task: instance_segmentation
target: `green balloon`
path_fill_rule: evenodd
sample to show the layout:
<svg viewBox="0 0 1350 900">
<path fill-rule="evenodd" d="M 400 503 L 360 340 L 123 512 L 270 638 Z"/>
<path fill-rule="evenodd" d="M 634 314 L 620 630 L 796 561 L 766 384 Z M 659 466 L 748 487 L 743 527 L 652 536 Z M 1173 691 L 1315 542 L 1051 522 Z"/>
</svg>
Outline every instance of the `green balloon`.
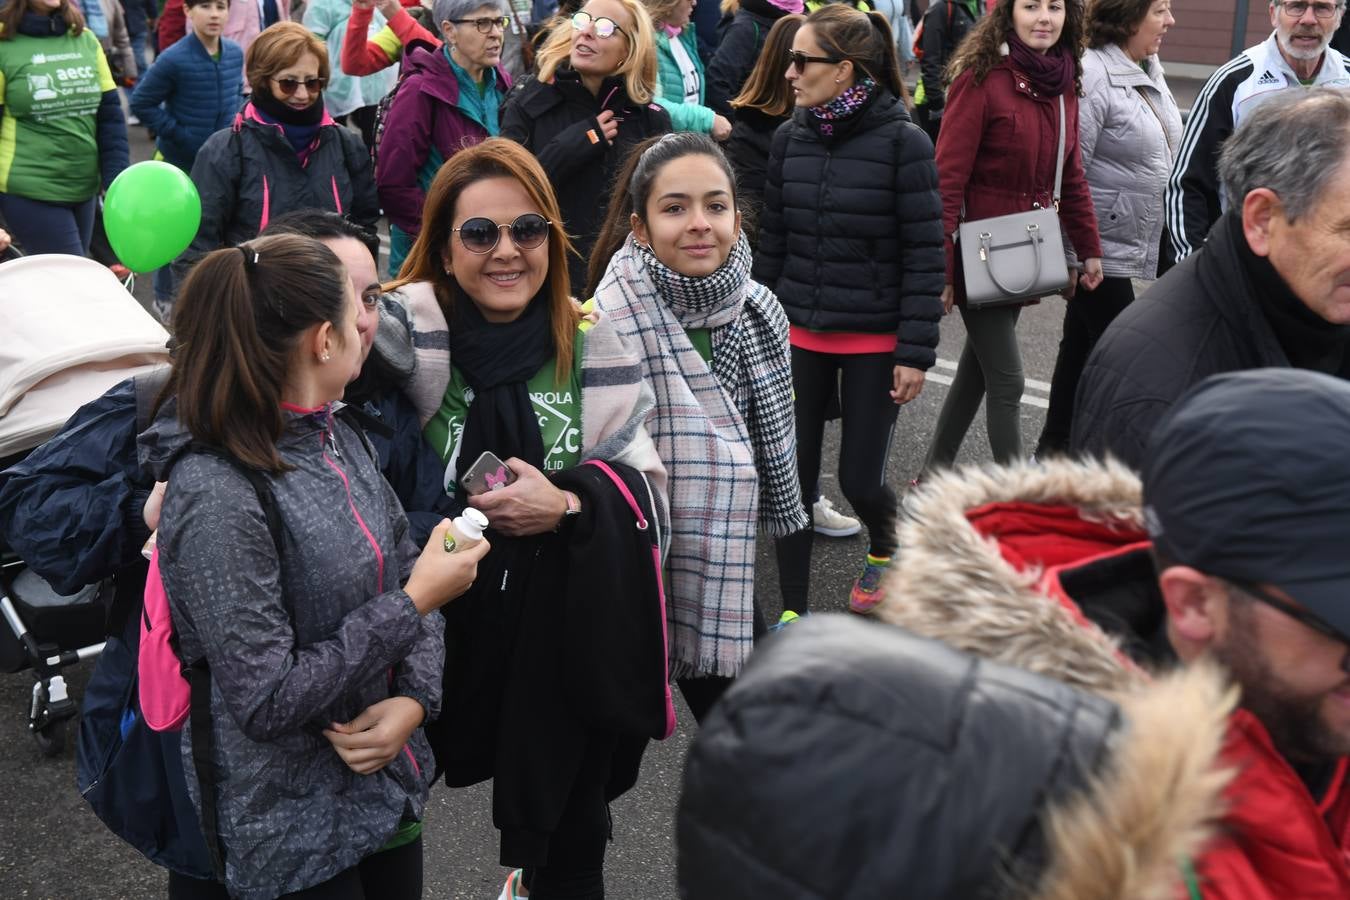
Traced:
<svg viewBox="0 0 1350 900">
<path fill-rule="evenodd" d="M 103 206 L 104 227 L 111 246 L 124 266 L 136 273 L 149 272 L 168 264 L 187 248 L 196 235 L 201 219 L 201 202 L 196 188 L 187 174 L 175 166 L 163 161 L 145 161 L 131 166 L 118 175 L 108 189 Z"/>
</svg>

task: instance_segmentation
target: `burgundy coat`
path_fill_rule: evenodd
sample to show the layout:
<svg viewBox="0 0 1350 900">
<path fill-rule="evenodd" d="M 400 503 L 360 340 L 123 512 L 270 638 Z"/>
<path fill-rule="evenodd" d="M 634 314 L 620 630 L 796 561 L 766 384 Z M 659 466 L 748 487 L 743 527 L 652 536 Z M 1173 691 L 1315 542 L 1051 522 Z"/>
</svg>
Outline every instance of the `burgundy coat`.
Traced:
<svg viewBox="0 0 1350 900">
<path fill-rule="evenodd" d="M 1030 210 L 1034 203 L 1050 207 L 1057 161 L 1059 104 L 1057 98 L 1044 96 L 1032 89 L 1030 80 L 1005 58 L 977 85 L 970 70 L 962 72 L 950 86 L 936 153 L 943 207 L 947 283 L 956 285 L 958 302 L 964 299 L 952 237 L 960 220 L 963 201 L 966 221 Z M 1096 217 L 1083 169 L 1078 134 L 1078 97 L 1071 92 L 1065 95 L 1066 127 L 1066 158 L 1062 181 L 1060 215 L 1062 234 L 1080 260 L 1102 256 Z"/>
</svg>

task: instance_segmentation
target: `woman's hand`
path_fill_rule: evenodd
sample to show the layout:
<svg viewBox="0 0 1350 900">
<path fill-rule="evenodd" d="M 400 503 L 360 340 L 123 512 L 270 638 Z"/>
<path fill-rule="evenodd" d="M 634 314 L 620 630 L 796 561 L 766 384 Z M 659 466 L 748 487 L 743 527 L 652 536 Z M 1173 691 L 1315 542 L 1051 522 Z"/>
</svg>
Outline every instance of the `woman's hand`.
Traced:
<svg viewBox="0 0 1350 900">
<path fill-rule="evenodd" d="M 1096 289 L 1104 279 L 1101 258 L 1089 258 L 1084 261 L 1082 273 L 1078 280 L 1084 289 L 1091 291 Z"/>
<path fill-rule="evenodd" d="M 711 137 L 718 142 L 724 142 L 730 137 L 732 130 L 732 125 L 727 118 L 719 114 L 714 114 L 714 117 L 711 130 Z"/>
<path fill-rule="evenodd" d="M 494 529 L 508 536 L 528 536 L 553 531 L 567 510 L 567 501 L 564 492 L 553 485 L 537 468 L 518 458 L 512 457 L 505 462 L 518 479 L 506 487 L 481 493 L 469 499 L 469 504 L 486 514 Z"/>
<path fill-rule="evenodd" d="M 399 0 L 376 0 L 375 5 L 387 21 L 391 21 L 404 9 Z"/>
<path fill-rule="evenodd" d="M 486 539 L 477 544 L 448 553 L 444 545 L 445 534 L 451 522 L 443 520 L 432 532 L 407 581 L 405 589 L 420 614 L 425 615 L 463 594 L 474 582 L 477 572 L 477 565 L 491 547 Z"/>
<path fill-rule="evenodd" d="M 950 314 L 954 305 L 954 287 L 950 284 L 946 284 L 942 292 L 941 297 L 944 315 Z"/>
<path fill-rule="evenodd" d="M 165 491 L 167 486 L 167 482 L 156 482 L 143 507 L 143 518 L 150 531 L 154 532 L 158 527 Z"/>
<path fill-rule="evenodd" d="M 897 405 L 902 405 L 918 397 L 921 392 L 925 379 L 925 372 L 920 369 L 896 365 L 893 371 L 893 388 L 890 392 L 890 396 Z"/>
<path fill-rule="evenodd" d="M 605 108 L 596 118 L 596 121 L 608 143 L 613 143 L 617 137 L 618 133 L 619 123 L 613 111 Z"/>
<path fill-rule="evenodd" d="M 391 762 L 408 742 L 412 734 L 422 723 L 425 711 L 419 702 L 408 697 L 397 696 L 372 704 L 348 724 L 334 723 L 322 732 L 346 765 L 361 776 L 374 774 Z"/>
<path fill-rule="evenodd" d="M 352 0 L 352 4 L 353 8 L 356 8 L 368 10 L 374 9 L 375 5 L 375 0 Z"/>
<path fill-rule="evenodd" d="M 0 254 L 10 247 L 12 240 L 9 234 L 4 229 L 0 229 Z"/>
</svg>

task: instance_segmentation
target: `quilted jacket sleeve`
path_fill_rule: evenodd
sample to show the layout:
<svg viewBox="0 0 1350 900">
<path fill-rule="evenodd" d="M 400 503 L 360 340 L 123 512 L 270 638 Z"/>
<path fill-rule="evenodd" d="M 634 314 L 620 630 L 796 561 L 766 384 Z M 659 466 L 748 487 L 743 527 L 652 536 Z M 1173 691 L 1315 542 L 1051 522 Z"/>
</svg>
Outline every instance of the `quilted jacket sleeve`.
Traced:
<svg viewBox="0 0 1350 900">
<path fill-rule="evenodd" d="M 897 332 L 896 365 L 928 370 L 935 364 L 942 314 L 941 294 L 944 284 L 945 260 L 943 247 L 942 218 L 943 209 L 931 142 L 927 135 L 915 125 L 905 123 L 900 141 L 896 193 L 899 251 L 902 262 L 900 309 L 901 317 Z"/>
</svg>

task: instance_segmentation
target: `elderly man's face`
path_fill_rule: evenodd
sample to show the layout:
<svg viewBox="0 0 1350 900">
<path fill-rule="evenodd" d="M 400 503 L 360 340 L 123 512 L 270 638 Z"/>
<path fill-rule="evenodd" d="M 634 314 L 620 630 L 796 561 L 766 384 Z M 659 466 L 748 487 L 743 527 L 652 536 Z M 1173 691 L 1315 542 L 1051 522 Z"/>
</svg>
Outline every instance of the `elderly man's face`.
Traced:
<svg viewBox="0 0 1350 900">
<path fill-rule="evenodd" d="M 1239 595 L 1229 600 L 1225 626 L 1210 647 L 1214 654 L 1232 673 L 1243 692 L 1242 704 L 1264 724 L 1280 752 L 1294 763 L 1326 762 L 1350 754 L 1350 674 L 1343 668 L 1350 646 L 1312 629 L 1266 603 Z M 1266 588 L 1286 600 L 1292 599 L 1276 588 Z"/>
<path fill-rule="evenodd" d="M 1271 25 L 1276 29 L 1278 44 L 1287 57 L 1298 60 L 1316 60 L 1323 54 L 1340 23 L 1343 11 L 1341 0 L 1288 0 L 1270 6 Z M 1301 14 L 1296 16 L 1290 13 L 1290 5 Z M 1319 17 L 1318 12 L 1329 13 L 1326 18 Z M 1300 4 L 1307 9 L 1300 9 Z"/>
<path fill-rule="evenodd" d="M 1302 302 L 1323 319 L 1334 324 L 1350 324 L 1350 164 L 1342 163 L 1338 172 L 1329 182 L 1316 205 L 1292 224 L 1278 211 L 1272 214 L 1267 255 L 1277 271 Z"/>
</svg>

